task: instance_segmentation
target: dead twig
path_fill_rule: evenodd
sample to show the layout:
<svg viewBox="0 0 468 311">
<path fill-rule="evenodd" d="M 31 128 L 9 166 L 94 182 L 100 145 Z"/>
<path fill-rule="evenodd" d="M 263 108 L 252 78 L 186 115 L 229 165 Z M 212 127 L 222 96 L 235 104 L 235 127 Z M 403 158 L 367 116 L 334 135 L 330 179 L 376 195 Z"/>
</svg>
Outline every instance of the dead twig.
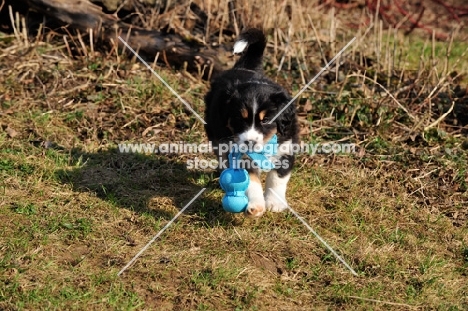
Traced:
<svg viewBox="0 0 468 311">
<path fill-rule="evenodd" d="M 416 120 L 418 119 L 410 113 L 391 93 L 381 84 L 374 80 L 364 75 L 360 74 L 351 74 L 347 76 L 350 77 L 360 77 L 368 80 L 382 88 L 387 95 L 397 104 L 399 108 L 403 110 L 411 119 Z"/>
<path fill-rule="evenodd" d="M 443 120 L 452 112 L 455 105 L 455 101 L 452 101 L 452 104 L 448 111 L 441 116 L 435 121 L 428 126 L 424 128 L 424 131 L 426 131 L 433 127 L 434 127 L 440 123 Z"/>
</svg>

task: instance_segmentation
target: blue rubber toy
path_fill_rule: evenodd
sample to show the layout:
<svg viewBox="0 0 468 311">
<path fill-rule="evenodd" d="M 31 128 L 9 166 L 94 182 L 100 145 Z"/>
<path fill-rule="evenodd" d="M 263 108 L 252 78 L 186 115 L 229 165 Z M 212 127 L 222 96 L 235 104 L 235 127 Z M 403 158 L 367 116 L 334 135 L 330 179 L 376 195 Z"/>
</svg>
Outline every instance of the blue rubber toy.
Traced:
<svg viewBox="0 0 468 311">
<path fill-rule="evenodd" d="M 221 174 L 219 181 L 221 187 L 226 193 L 222 200 L 222 204 L 225 211 L 233 213 L 239 213 L 244 212 L 248 204 L 248 199 L 245 193 L 247 189 L 250 182 L 249 176 L 247 170 L 235 168 L 235 163 L 238 159 L 231 154 L 229 156 L 230 167 L 224 170 Z"/>
<path fill-rule="evenodd" d="M 242 153 L 238 151 L 229 153 L 229 168 L 226 169 L 221 173 L 219 181 L 221 187 L 226 193 L 222 200 L 222 204 L 225 211 L 233 213 L 239 213 L 244 212 L 248 204 L 248 199 L 245 193 L 250 183 L 250 179 L 247 171 L 243 168 L 239 168 L 238 161 L 245 154 L 260 168 L 264 170 L 270 170 L 274 168 L 274 164 L 270 161 L 268 157 L 277 154 L 277 137 L 275 134 L 270 141 L 266 144 L 260 152 L 248 152 Z"/>
</svg>

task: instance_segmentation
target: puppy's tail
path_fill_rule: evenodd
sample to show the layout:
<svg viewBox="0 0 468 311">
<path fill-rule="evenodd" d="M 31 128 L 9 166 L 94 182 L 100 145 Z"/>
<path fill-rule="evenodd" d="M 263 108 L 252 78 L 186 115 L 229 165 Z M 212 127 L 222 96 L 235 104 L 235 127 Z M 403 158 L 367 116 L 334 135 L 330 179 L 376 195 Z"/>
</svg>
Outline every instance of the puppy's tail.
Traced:
<svg viewBox="0 0 468 311">
<path fill-rule="evenodd" d="M 234 45 L 234 49 L 233 53 L 238 54 L 243 53 L 239 59 L 234 66 L 234 68 L 239 69 L 245 69 L 257 71 L 262 71 L 262 61 L 263 55 L 266 45 L 266 38 L 264 34 L 260 29 L 252 28 L 245 31 L 241 34 L 239 38 Z"/>
</svg>

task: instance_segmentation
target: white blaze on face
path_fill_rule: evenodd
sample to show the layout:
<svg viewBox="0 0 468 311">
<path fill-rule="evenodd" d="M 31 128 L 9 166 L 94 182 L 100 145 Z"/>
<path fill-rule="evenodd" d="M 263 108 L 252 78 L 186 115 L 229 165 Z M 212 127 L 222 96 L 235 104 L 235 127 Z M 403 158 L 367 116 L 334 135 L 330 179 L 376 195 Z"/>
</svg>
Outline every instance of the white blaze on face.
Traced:
<svg viewBox="0 0 468 311">
<path fill-rule="evenodd" d="M 254 100 L 252 104 L 252 112 L 254 117 L 252 119 L 252 123 L 250 127 L 247 131 L 243 132 L 238 135 L 238 142 L 241 143 L 248 142 L 252 142 L 254 146 L 255 145 L 260 144 L 258 145 L 263 145 L 263 134 L 255 129 L 255 117 L 257 110 L 257 103 L 255 99 Z"/>
<path fill-rule="evenodd" d="M 252 126 L 250 129 L 240 134 L 238 139 L 240 143 L 251 142 L 253 142 L 253 145 L 259 144 L 263 144 L 263 134 L 259 132 Z"/>
</svg>

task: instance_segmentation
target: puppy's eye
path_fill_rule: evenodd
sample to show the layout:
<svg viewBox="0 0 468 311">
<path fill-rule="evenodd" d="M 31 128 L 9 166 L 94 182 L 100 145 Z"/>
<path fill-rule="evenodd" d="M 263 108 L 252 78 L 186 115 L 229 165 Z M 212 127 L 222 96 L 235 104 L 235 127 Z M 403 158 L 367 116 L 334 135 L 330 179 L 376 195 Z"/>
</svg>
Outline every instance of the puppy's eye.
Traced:
<svg viewBox="0 0 468 311">
<path fill-rule="evenodd" d="M 270 121 L 270 119 L 266 117 L 265 117 L 260 121 L 262 125 L 263 124 L 268 124 Z"/>
</svg>

